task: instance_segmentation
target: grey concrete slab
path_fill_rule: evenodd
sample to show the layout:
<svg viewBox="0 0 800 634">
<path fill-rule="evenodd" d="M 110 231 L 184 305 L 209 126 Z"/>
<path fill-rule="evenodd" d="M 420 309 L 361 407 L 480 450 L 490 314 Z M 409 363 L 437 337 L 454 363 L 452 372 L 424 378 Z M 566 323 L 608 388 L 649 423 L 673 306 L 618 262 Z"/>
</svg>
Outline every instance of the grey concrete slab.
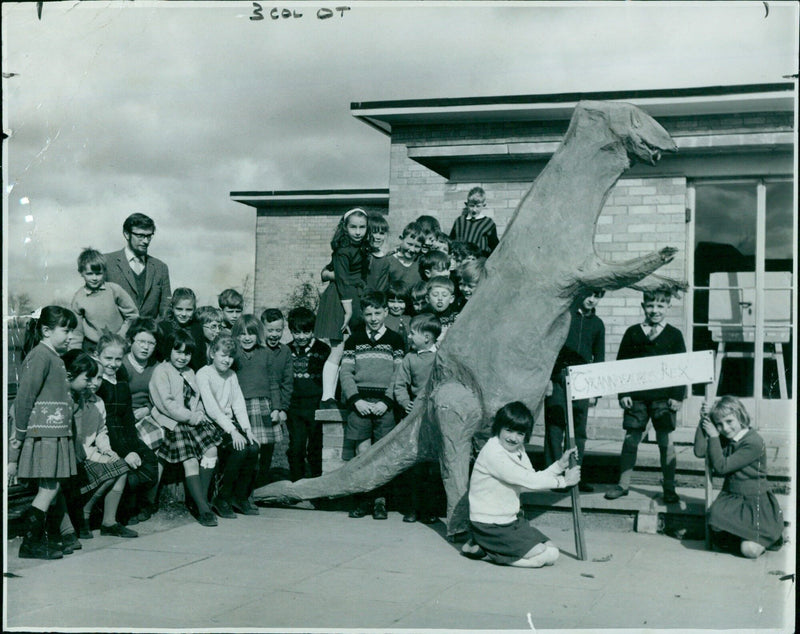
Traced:
<svg viewBox="0 0 800 634">
<path fill-rule="evenodd" d="M 190 582 L 220 584 L 228 586 L 253 587 L 261 588 L 265 591 L 289 586 L 315 576 L 329 569 L 328 566 L 309 562 L 293 561 L 290 566 L 284 561 L 266 555 L 262 550 L 254 548 L 245 554 L 222 553 L 191 565 L 172 570 L 161 575 L 164 581 L 178 583 Z"/>
<path fill-rule="evenodd" d="M 482 613 L 444 606 L 436 602 L 432 602 L 415 609 L 395 622 L 394 627 L 399 628 L 407 628 L 412 631 L 424 628 L 428 629 L 461 630 L 487 630 L 491 632 L 505 630 L 530 631 L 526 616 L 522 614 L 507 615 L 503 614 Z"/>
<path fill-rule="evenodd" d="M 160 629 L 173 628 L 182 630 L 209 627 L 208 621 L 201 619 L 173 618 L 160 609 L 149 613 L 135 614 L 121 612 L 101 606 L 71 606 L 67 609 L 63 606 L 53 606 L 34 612 L 8 618 L 7 626 L 31 631 L 43 631 L 49 628 L 75 628 L 80 632 L 95 631 L 99 628 L 112 628 L 111 631 L 135 628 Z"/>
<path fill-rule="evenodd" d="M 452 579 L 444 576 L 421 575 L 412 570 L 408 572 L 386 571 L 376 558 L 375 566 L 372 570 L 356 569 L 341 567 L 328 570 L 306 580 L 287 587 L 287 591 L 294 591 L 317 595 L 325 594 L 329 598 L 335 598 L 361 597 L 365 602 L 378 601 L 388 601 L 406 603 L 424 602 L 441 591 L 454 585 Z"/>
<path fill-rule="evenodd" d="M 378 628 L 382 630 L 397 627 L 396 623 L 411 610 L 407 604 L 387 600 L 381 601 L 369 601 L 355 594 L 348 597 L 330 597 L 325 594 L 298 592 L 278 591 L 221 614 L 219 618 L 225 627 L 252 628 L 256 627 L 277 629 L 301 627 L 306 628 L 327 628 L 337 631 L 359 628 Z"/>
</svg>

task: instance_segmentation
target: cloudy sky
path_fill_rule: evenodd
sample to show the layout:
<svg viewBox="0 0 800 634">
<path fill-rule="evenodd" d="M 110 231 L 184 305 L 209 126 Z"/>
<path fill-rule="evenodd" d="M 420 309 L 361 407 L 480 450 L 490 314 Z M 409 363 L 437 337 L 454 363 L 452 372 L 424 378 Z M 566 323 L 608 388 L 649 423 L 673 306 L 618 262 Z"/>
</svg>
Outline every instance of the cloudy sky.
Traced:
<svg viewBox="0 0 800 634">
<path fill-rule="evenodd" d="M 153 216 L 159 228 L 150 253 L 169 263 L 173 286 L 193 286 L 201 303 L 209 303 L 224 286 L 239 286 L 253 268 L 255 212 L 230 200 L 229 191 L 388 186 L 389 139 L 350 116 L 349 103 L 354 101 L 683 87 L 785 81 L 784 76 L 797 72 L 797 3 L 705 3 L 466 3 L 349 3 L 351 11 L 320 21 L 316 10 L 341 4 L 286 2 L 303 17 L 273 20 L 264 1 L 264 20 L 252 20 L 254 3 L 148 3 L 137 1 L 45 3 L 41 22 L 32 3 L 2 4 L 4 166 L 4 285 L 10 293 L 28 292 L 37 304 L 67 300 L 81 283 L 74 262 L 82 246 L 114 251 L 122 246 L 121 222 L 135 210 Z"/>
</svg>

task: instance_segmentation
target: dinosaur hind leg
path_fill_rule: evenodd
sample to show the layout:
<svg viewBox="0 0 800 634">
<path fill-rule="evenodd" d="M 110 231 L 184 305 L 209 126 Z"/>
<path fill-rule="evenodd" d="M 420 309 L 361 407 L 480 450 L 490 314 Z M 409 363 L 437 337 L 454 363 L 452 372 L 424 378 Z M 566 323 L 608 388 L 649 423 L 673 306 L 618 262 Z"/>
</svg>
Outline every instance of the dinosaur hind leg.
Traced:
<svg viewBox="0 0 800 634">
<path fill-rule="evenodd" d="M 469 467 L 472 448 L 472 436 L 480 427 L 482 419 L 482 408 L 477 395 L 463 384 L 455 382 L 446 382 L 439 387 L 431 395 L 434 413 L 441 436 L 440 461 L 441 472 L 447 500 L 447 535 L 452 536 L 468 530 L 468 503 Z"/>
</svg>

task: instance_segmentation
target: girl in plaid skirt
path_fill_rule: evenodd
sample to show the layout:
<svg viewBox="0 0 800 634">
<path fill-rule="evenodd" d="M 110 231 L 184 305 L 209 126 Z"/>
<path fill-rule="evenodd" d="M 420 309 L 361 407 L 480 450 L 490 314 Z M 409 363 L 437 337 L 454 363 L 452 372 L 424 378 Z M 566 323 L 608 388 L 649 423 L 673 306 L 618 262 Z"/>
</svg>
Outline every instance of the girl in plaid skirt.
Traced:
<svg viewBox="0 0 800 634">
<path fill-rule="evenodd" d="M 265 345 L 263 323 L 252 314 L 245 314 L 234 324 L 232 335 L 237 343 L 234 367 L 246 403 L 247 413 L 251 426 L 253 435 L 260 446 L 258 468 L 251 489 L 266 484 L 266 479 L 272 460 L 275 444 L 283 440 L 283 433 L 280 421 L 274 421 L 271 415 L 272 409 L 269 399 L 270 390 L 269 377 L 269 357 Z"/>
<path fill-rule="evenodd" d="M 164 429 L 164 441 L 155 450 L 158 457 L 166 462 L 183 464 L 186 484 L 197 509 L 197 521 L 204 526 L 217 526 L 217 520 L 209 505 L 208 492 L 217 461 L 217 448 L 223 438 L 219 428 L 207 418 L 200 397 L 195 375 L 189 364 L 196 340 L 184 329 L 177 329 L 167 338 L 169 358 L 157 366 L 153 372 L 149 387 L 150 394 L 153 405 L 151 416 Z"/>
<path fill-rule="evenodd" d="M 88 354 L 75 350 L 65 355 L 64 359 L 73 399 L 77 405 L 74 415 L 76 453 L 78 460 L 77 486 L 81 495 L 92 494 L 82 509 L 82 523 L 79 536 L 87 540 L 93 537 L 89 522 L 92 510 L 97 502 L 103 497 L 103 518 L 100 531 L 102 535 L 130 538 L 138 537 L 137 533 L 120 524 L 117 520 L 117 512 L 126 483 L 129 465 L 112 450 L 106 427 L 106 413 L 104 403 L 94 394 L 102 380 L 99 364 Z"/>
</svg>

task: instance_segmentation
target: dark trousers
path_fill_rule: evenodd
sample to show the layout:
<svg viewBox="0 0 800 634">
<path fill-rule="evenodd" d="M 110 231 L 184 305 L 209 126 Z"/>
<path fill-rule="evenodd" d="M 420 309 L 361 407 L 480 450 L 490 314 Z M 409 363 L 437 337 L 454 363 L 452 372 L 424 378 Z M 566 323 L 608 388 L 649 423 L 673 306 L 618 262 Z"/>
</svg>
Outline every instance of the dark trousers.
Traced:
<svg viewBox="0 0 800 634">
<path fill-rule="evenodd" d="M 248 442 L 242 450 L 236 450 L 230 440 L 226 440 L 219 449 L 217 495 L 220 499 L 226 501 L 247 499 L 250 495 L 259 461 L 259 443 Z"/>
<path fill-rule="evenodd" d="M 563 386 L 558 382 L 553 383 L 553 394 L 545 399 L 545 427 L 544 448 L 545 466 L 549 466 L 561 457 L 565 449 L 564 444 L 567 423 L 566 416 L 566 394 Z M 578 464 L 582 463 L 587 436 L 587 427 L 589 403 L 587 399 L 573 401 L 574 443 L 578 450 Z"/>
<path fill-rule="evenodd" d="M 305 477 L 305 464 L 308 463 L 310 477 L 317 477 L 322 475 L 322 448 L 323 442 L 322 423 L 315 421 L 315 409 L 290 409 L 287 413 L 287 423 L 289 434 L 289 442 L 288 457 L 291 481 L 296 481 Z"/>
</svg>

